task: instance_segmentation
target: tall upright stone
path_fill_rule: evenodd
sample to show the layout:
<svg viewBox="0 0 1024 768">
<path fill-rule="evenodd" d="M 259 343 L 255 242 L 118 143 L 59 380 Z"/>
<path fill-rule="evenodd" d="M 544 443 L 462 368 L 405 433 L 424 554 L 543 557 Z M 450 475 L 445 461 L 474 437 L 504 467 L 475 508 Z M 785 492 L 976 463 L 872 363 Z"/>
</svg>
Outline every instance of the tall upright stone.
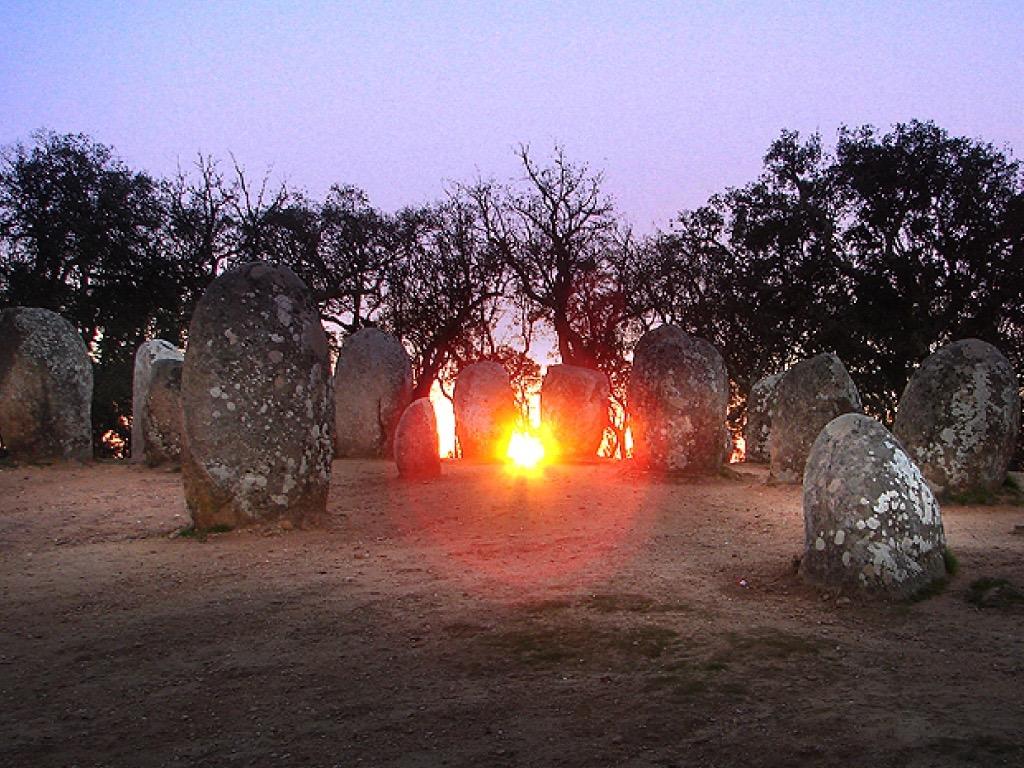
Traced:
<svg viewBox="0 0 1024 768">
<path fill-rule="evenodd" d="M 770 461 L 770 478 L 773 482 L 798 483 L 802 481 L 808 453 L 819 433 L 834 418 L 848 412 L 861 412 L 862 406 L 858 391 L 842 362 L 833 353 L 824 353 L 797 363 L 787 370 L 777 386 L 776 401 L 769 439 Z"/>
<path fill-rule="evenodd" d="M 185 439 L 182 467 L 186 501 L 197 529 L 219 525 L 236 526 L 284 518 L 301 523 L 318 519 L 325 511 L 331 470 L 333 405 L 327 340 L 316 306 L 306 285 L 288 268 L 259 262 L 241 265 L 215 278 L 198 304 L 192 319 L 182 378 L 182 399 Z"/>
<path fill-rule="evenodd" d="M 58 314 L 42 308 L 13 307 L 0 312 L 0 437 L 13 458 L 26 461 L 69 460 L 85 461 L 92 458 L 91 408 L 93 389 L 93 369 L 84 342 L 76 329 Z"/>
<path fill-rule="evenodd" d="M 145 405 L 152 376 L 152 367 L 160 359 L 183 361 L 184 357 L 183 351 L 170 342 L 160 339 L 153 339 L 142 343 L 137 350 L 134 360 L 132 399 L 131 462 L 141 462 L 146 458 L 145 443 L 145 435 L 143 427 Z"/>
<path fill-rule="evenodd" d="M 1015 448 L 1020 428 L 1021 406 L 1018 380 L 1011 365 L 1004 355 L 992 345 L 977 339 L 966 339 L 947 345 L 928 357 L 910 379 L 900 399 L 893 430 L 936 492 L 944 495 L 989 494 L 1003 484 Z"/>
<path fill-rule="evenodd" d="M 344 341 L 337 360 L 334 375 L 335 419 L 335 454 L 337 458 L 378 458 L 391 456 L 395 428 L 412 395 L 412 368 L 408 354 L 399 340 L 375 328 L 364 328 L 354 333 Z"/>
<path fill-rule="evenodd" d="M 540 398 L 541 422 L 554 441 L 558 456 L 564 459 L 593 459 L 601 445 L 605 428 L 608 424 L 608 410 L 610 389 L 607 375 L 600 371 L 582 367 L 562 364 L 549 366 L 543 379 Z"/>
<path fill-rule="evenodd" d="M 893 436 L 881 424 L 861 414 L 847 413 L 830 421 L 817 436 L 810 451 L 803 480 L 803 501 L 805 520 L 805 546 L 800 568 L 804 578 L 820 586 L 905 599 L 946 575 L 945 538 L 940 508 L 920 471 Z"/>
<path fill-rule="evenodd" d="M 749 462 L 766 463 L 770 460 L 769 441 L 773 413 L 777 397 L 778 384 L 785 372 L 783 371 L 761 378 L 752 385 L 747 401 L 746 425 L 744 430 L 745 450 L 745 460 Z"/>
<path fill-rule="evenodd" d="M 183 432 L 181 396 L 181 384 L 183 361 L 172 358 L 163 358 L 155 361 L 151 366 L 148 386 L 141 417 L 146 464 L 152 467 L 163 465 L 180 465 L 182 448 Z"/>
<path fill-rule="evenodd" d="M 676 326 L 662 326 L 644 334 L 636 345 L 627 394 L 633 444 L 633 458 L 641 465 L 661 470 L 717 471 L 727 458 L 727 448 L 730 444 L 726 423 L 729 394 L 728 378 L 723 358 L 714 346 L 702 339 L 690 336 Z"/>
<path fill-rule="evenodd" d="M 484 361 L 467 365 L 457 376 L 453 395 L 456 432 L 463 458 L 481 461 L 493 461 L 502 458 L 507 447 L 507 442 L 516 420 L 516 409 L 509 376 L 502 364 L 490 361 Z"/>
<path fill-rule="evenodd" d="M 402 414 L 395 432 L 394 449 L 394 457 L 400 477 L 408 479 L 424 479 L 440 476 L 441 470 L 437 425 L 433 406 L 429 398 L 419 398 L 411 403 Z"/>
</svg>

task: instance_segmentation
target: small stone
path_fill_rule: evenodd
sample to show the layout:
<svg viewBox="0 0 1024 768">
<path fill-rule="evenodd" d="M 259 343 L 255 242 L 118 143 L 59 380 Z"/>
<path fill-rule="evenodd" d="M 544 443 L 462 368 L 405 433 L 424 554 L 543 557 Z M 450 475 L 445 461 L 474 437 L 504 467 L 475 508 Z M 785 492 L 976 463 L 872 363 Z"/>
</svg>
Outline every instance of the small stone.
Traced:
<svg viewBox="0 0 1024 768">
<path fill-rule="evenodd" d="M 438 435 L 434 410 L 429 398 L 420 398 L 410 404 L 400 418 L 395 434 L 394 443 L 394 456 L 400 477 L 407 479 L 425 479 L 439 476 L 441 472 Z"/>
<path fill-rule="evenodd" d="M 782 371 L 763 378 L 754 383 L 747 399 L 746 425 L 744 429 L 745 451 L 745 461 L 750 462 L 767 463 L 770 458 L 768 444 L 771 428 L 772 418 L 777 398 L 777 386 L 785 372 Z"/>
<path fill-rule="evenodd" d="M 608 422 L 609 384 L 607 375 L 600 371 L 565 364 L 549 366 L 543 380 L 540 399 L 541 411 L 541 423 L 548 429 L 557 447 L 558 455 L 566 459 L 591 459 L 597 456 Z"/>
<path fill-rule="evenodd" d="M 485 461 L 501 460 L 504 456 L 510 434 L 515 425 L 517 413 L 508 373 L 501 364 L 490 361 L 482 361 L 468 365 L 460 371 L 456 379 L 453 398 L 456 432 L 463 458 Z"/>
<path fill-rule="evenodd" d="M 170 342 L 160 339 L 152 339 L 141 344 L 136 352 L 134 360 L 132 391 L 132 420 L 130 456 L 133 462 L 140 462 L 146 459 L 146 437 L 144 428 L 146 403 L 153 375 L 152 370 L 154 365 L 161 360 L 183 361 L 184 354 L 182 350 Z"/>
</svg>

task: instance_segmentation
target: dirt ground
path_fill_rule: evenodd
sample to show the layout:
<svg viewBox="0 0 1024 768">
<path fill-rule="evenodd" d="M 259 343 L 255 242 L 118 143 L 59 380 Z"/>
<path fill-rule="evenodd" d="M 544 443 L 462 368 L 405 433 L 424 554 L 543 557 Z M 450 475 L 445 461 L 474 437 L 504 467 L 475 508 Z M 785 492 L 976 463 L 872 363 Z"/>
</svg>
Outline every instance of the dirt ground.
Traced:
<svg viewBox="0 0 1024 768">
<path fill-rule="evenodd" d="M 179 474 L 134 466 L 22 467 L 0 469 L 0 766 L 921 766 L 1024 764 L 1024 609 L 1019 605 L 977 607 L 966 599 L 970 583 L 985 576 L 1024 584 L 1024 536 L 1011 533 L 1024 519 L 1024 506 L 945 507 L 943 520 L 961 569 L 942 594 L 906 606 L 852 603 L 804 586 L 792 569 L 804 538 L 799 487 L 766 487 L 762 469 L 741 466 L 737 477 L 670 482 L 630 472 L 613 463 L 548 468 L 542 478 L 513 477 L 499 468 L 446 463 L 443 479 L 427 483 L 401 484 L 389 462 L 336 462 L 327 529 L 239 531 L 198 538 L 171 535 L 186 523 Z"/>
</svg>

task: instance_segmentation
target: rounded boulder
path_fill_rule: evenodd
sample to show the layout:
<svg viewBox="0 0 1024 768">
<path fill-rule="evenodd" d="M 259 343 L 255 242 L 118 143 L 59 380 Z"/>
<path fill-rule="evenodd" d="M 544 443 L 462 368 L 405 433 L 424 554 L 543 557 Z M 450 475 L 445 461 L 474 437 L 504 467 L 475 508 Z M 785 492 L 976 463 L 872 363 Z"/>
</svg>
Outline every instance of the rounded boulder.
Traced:
<svg viewBox="0 0 1024 768">
<path fill-rule="evenodd" d="M 335 455 L 339 458 L 382 458 L 390 455 L 396 426 L 403 412 L 412 399 L 412 366 L 406 350 L 398 339 L 375 328 L 362 328 L 344 341 L 337 360 L 334 375 L 335 419 Z"/>
<path fill-rule="evenodd" d="M 953 342 L 926 358 L 907 384 L 898 405 L 894 431 L 936 492 L 943 495 L 988 494 L 1002 485 L 1015 450 L 1020 427 L 1021 407 L 1018 380 L 1007 358 L 992 345 L 976 338 Z"/>
<path fill-rule="evenodd" d="M 800 569 L 805 579 L 820 586 L 879 594 L 896 599 L 909 598 L 935 580 L 946 577 L 944 533 L 940 508 L 920 471 L 892 434 L 877 422 L 861 414 L 849 413 L 830 421 L 815 440 L 808 458 L 803 483 L 803 502 L 805 522 L 805 547 Z"/>
<path fill-rule="evenodd" d="M 824 353 L 797 363 L 787 370 L 778 383 L 769 438 L 770 464 L 770 478 L 773 482 L 798 483 L 802 480 L 808 454 L 815 440 L 825 425 L 838 416 L 851 412 L 860 412 L 862 408 L 858 390 L 840 359 L 832 353 Z"/>
<path fill-rule="evenodd" d="M 13 458 L 24 461 L 75 460 L 84 461 L 92 459 L 91 409 L 93 390 L 93 368 L 81 336 L 69 322 L 54 312 L 39 308 L 13 307 L 0 312 L 0 439 Z"/>
<path fill-rule="evenodd" d="M 182 469 L 187 504 L 198 530 L 218 525 L 236 526 L 279 519 L 302 523 L 316 520 L 325 510 L 331 470 L 333 405 L 327 340 L 311 295 L 303 282 L 288 268 L 258 262 L 241 265 L 215 278 L 198 304 L 192 319 L 182 375 L 182 405 L 185 436 Z"/>
<path fill-rule="evenodd" d="M 543 379 L 540 398 L 541 422 L 555 442 L 559 456 L 566 459 L 591 459 L 595 457 L 603 439 L 608 420 L 608 408 L 610 388 L 607 375 L 600 371 L 576 366 L 562 364 L 549 366 Z"/>
<path fill-rule="evenodd" d="M 145 441 L 146 437 L 144 427 L 144 411 L 153 374 L 152 370 L 155 363 L 160 360 L 170 360 L 183 361 L 184 352 L 171 343 L 162 339 L 152 339 L 141 344 L 135 354 L 133 371 L 132 398 L 131 461 L 137 462 L 147 458 Z"/>
<path fill-rule="evenodd" d="M 165 464 L 178 465 L 181 459 L 182 431 L 181 385 L 183 361 L 172 358 L 163 358 L 154 362 L 150 368 L 146 399 L 142 413 L 142 429 L 146 464 L 153 467 Z"/>
<path fill-rule="evenodd" d="M 509 376 L 503 365 L 490 361 L 483 361 L 470 364 L 461 370 L 456 378 L 453 398 L 456 432 L 463 458 L 482 461 L 499 460 L 503 457 L 509 435 L 516 420 L 516 409 Z"/>
<path fill-rule="evenodd" d="M 783 371 L 760 379 L 752 385 L 747 402 L 746 424 L 744 429 L 745 451 L 745 460 L 751 462 L 766 463 L 770 460 L 769 439 L 771 431 L 772 415 L 777 397 L 778 385 L 785 372 Z"/>
<path fill-rule="evenodd" d="M 433 405 L 428 398 L 419 398 L 411 403 L 404 411 L 397 425 L 394 441 L 394 456 L 400 477 L 408 479 L 424 479 L 439 476 L 441 472 L 437 426 Z"/>
<path fill-rule="evenodd" d="M 726 459 L 731 442 L 726 426 L 729 391 L 728 378 L 724 360 L 716 348 L 705 340 L 690 336 L 676 326 L 661 326 L 645 334 L 636 345 L 627 394 L 635 461 L 645 466 L 664 470 L 717 471 Z"/>
</svg>

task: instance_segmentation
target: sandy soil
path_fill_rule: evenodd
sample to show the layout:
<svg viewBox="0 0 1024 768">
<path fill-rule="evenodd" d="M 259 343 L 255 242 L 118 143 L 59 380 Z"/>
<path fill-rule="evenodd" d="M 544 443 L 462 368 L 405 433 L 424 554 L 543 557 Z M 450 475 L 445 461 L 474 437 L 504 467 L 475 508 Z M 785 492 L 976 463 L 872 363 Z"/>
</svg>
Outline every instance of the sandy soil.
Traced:
<svg viewBox="0 0 1024 768">
<path fill-rule="evenodd" d="M 1024 609 L 976 606 L 965 599 L 969 583 L 980 577 L 1002 577 L 1024 586 L 1024 536 L 1011 533 L 1024 516 L 1022 507 L 947 507 L 944 522 L 961 570 L 942 594 L 912 605 L 859 605 L 803 586 L 792 570 L 803 537 L 799 487 L 766 487 L 760 469 L 741 468 L 738 478 L 666 483 L 607 464 L 549 468 L 543 478 L 515 478 L 491 467 L 446 465 L 443 479 L 425 484 L 401 484 L 387 462 L 337 462 L 327 529 L 239 531 L 195 539 L 170 535 L 186 522 L 178 474 L 130 466 L 7 468 L 0 471 L 0 766 L 520 766 L 920 766 L 1024 764 Z"/>
</svg>

